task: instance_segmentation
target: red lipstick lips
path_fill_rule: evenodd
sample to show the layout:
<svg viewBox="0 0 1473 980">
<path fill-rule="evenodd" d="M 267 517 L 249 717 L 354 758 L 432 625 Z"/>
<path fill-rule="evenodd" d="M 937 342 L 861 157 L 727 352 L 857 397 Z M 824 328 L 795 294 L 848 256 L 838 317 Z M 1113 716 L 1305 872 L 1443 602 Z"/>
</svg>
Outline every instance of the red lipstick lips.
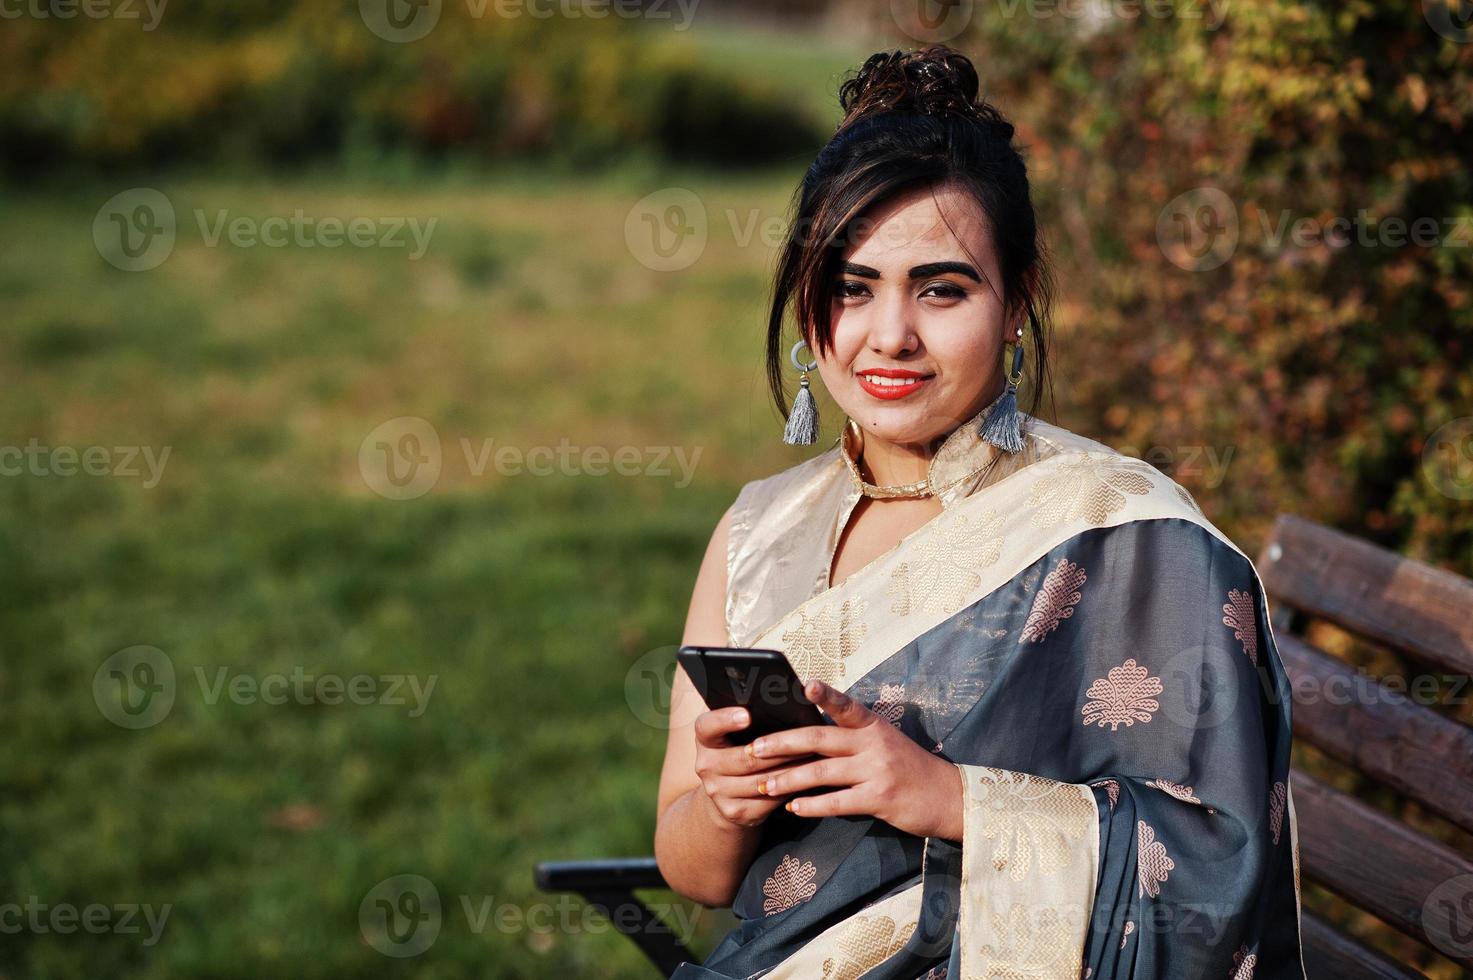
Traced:
<svg viewBox="0 0 1473 980">
<path fill-rule="evenodd" d="M 885 400 L 892 400 L 906 397 L 923 388 L 934 376 L 911 370 L 888 368 L 873 368 L 855 372 L 861 387 L 872 396 Z"/>
</svg>

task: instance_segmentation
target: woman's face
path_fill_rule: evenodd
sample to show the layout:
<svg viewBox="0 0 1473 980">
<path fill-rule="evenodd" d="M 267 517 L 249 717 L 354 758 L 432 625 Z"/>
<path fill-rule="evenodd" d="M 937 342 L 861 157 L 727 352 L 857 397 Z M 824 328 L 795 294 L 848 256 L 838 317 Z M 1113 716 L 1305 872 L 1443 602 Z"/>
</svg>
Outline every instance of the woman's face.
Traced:
<svg viewBox="0 0 1473 980">
<path fill-rule="evenodd" d="M 868 432 L 891 443 L 925 444 L 949 432 L 974 415 L 1002 390 L 1001 350 L 1007 338 L 1001 279 L 985 213 L 970 195 L 951 185 L 912 190 L 877 206 L 865 219 L 855 222 L 831 302 L 834 346 L 826 356 L 813 351 L 823 383 L 840 408 Z"/>
</svg>

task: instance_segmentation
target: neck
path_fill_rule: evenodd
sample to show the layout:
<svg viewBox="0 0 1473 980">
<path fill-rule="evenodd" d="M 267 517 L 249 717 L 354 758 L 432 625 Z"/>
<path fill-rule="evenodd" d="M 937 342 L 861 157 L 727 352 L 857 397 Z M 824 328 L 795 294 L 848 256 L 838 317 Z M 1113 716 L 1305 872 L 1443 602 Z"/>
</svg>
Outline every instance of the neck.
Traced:
<svg viewBox="0 0 1473 980">
<path fill-rule="evenodd" d="M 890 486 L 915 482 L 926 478 L 930 461 L 945 435 L 926 443 L 895 443 L 884 440 L 861 429 L 862 443 L 858 462 L 859 468 L 866 481 L 881 486 Z"/>
</svg>

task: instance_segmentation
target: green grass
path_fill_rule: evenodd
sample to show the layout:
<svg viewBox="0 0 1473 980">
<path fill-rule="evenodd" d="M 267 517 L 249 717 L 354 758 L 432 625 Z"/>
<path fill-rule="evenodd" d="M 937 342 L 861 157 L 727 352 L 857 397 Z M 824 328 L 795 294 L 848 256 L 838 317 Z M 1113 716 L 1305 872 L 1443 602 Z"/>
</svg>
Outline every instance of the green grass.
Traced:
<svg viewBox="0 0 1473 980">
<path fill-rule="evenodd" d="M 768 247 L 735 243 L 723 213 L 781 215 L 794 174 L 716 180 L 700 173 L 617 172 L 591 183 L 509 171 L 415 186 L 357 178 L 140 180 L 0 199 L 8 218 L 0 274 L 5 329 L 0 336 L 0 445 L 170 448 L 158 486 L 127 476 L 0 476 L 0 607 L 5 639 L 0 661 L 0 903 L 171 905 L 162 936 L 42 932 L 28 926 L 0 942 L 0 975 L 24 977 L 652 976 L 632 943 L 608 931 L 472 928 L 460 900 L 526 909 L 554 899 L 534 892 L 530 870 L 537 859 L 650 854 L 663 734 L 641 710 L 640 667 L 678 643 L 689 592 L 710 528 L 742 482 L 778 470 L 808 453 L 782 445 L 760 372 Z M 415 216 L 439 219 L 428 253 L 415 263 L 394 249 L 208 246 L 193 226 L 193 208 L 243 215 Z M 475 446 L 674 447 L 701 454 L 688 487 L 673 475 L 509 475 L 469 465 L 460 440 Z M 408 706 L 211 700 L 207 686 L 224 667 L 230 675 L 410 675 L 437 683 L 418 718 Z M 175 251 L 154 271 L 128 273 L 106 264 L 91 242 L 94 213 L 116 191 L 143 182 L 166 192 L 181 220 Z M 624 245 L 624 217 L 642 195 L 668 185 L 696 189 L 713 220 L 701 260 L 677 273 L 652 272 Z M 440 938 L 417 958 L 388 959 L 361 938 L 358 905 L 377 882 L 404 872 L 434 881 L 445 907 Z M 370 490 L 357 464 L 360 443 L 379 424 L 402 415 L 428 419 L 442 440 L 443 471 L 433 490 L 413 500 L 387 500 Z M 163 650 L 175 669 L 175 705 L 158 725 L 135 732 L 110 723 L 93 699 L 93 676 L 112 653 L 139 644 Z M 695 945 L 705 950 L 730 926 L 729 914 L 704 912 Z"/>
</svg>

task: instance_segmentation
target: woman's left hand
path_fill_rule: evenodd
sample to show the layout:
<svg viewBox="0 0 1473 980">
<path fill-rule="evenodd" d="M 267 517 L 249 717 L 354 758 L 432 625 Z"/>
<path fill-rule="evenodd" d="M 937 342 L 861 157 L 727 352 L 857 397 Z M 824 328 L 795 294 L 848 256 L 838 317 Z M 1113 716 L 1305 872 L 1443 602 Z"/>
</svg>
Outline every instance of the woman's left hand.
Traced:
<svg viewBox="0 0 1473 980">
<path fill-rule="evenodd" d="M 801 816 L 873 815 L 898 829 L 919 836 L 961 841 L 963 823 L 961 774 L 954 764 L 931 753 L 857 700 L 816 679 L 805 684 L 804 695 L 825 711 L 836 725 L 811 725 L 764 735 L 747 746 L 748 753 L 763 758 L 817 754 L 824 757 L 767 779 L 764 791 L 769 795 L 782 795 L 813 787 L 837 787 L 833 792 L 791 799 L 786 808 Z"/>
</svg>

